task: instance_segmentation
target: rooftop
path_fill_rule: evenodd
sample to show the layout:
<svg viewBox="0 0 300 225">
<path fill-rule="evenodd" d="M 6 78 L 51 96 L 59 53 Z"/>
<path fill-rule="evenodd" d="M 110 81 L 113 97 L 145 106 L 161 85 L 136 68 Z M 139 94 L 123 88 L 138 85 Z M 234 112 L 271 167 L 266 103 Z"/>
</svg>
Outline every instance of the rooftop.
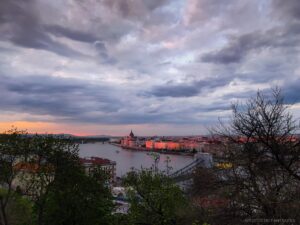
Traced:
<svg viewBox="0 0 300 225">
<path fill-rule="evenodd" d="M 42 172 L 46 172 L 53 171 L 54 170 L 53 166 L 49 165 L 39 165 L 38 163 L 30 162 L 20 162 L 16 164 L 15 164 L 13 168 L 16 171 L 24 171 L 34 173 L 44 171 Z"/>
</svg>

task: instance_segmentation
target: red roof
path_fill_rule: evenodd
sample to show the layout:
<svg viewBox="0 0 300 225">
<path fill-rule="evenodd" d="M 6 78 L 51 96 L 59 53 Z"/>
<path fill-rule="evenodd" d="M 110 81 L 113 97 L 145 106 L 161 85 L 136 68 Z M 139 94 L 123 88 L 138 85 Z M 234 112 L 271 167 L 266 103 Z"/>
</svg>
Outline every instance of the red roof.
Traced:
<svg viewBox="0 0 300 225">
<path fill-rule="evenodd" d="M 251 138 L 243 137 L 238 137 L 237 140 L 240 144 L 241 143 L 256 142 L 260 140 L 259 138 L 255 137 L 249 137 Z M 293 136 L 286 136 L 288 137 L 281 138 L 279 137 L 274 139 L 276 140 L 284 142 L 294 142 L 299 141 L 299 139 Z M 262 137 L 261 139 L 263 139 Z"/>
<path fill-rule="evenodd" d="M 48 172 L 51 171 L 55 170 L 54 169 L 52 166 L 48 165 L 43 165 L 43 166 L 36 163 L 22 162 L 20 162 L 15 165 L 14 165 L 13 169 L 16 171 L 23 171 L 35 173 L 39 171 L 40 170 L 44 170 Z"/>
</svg>

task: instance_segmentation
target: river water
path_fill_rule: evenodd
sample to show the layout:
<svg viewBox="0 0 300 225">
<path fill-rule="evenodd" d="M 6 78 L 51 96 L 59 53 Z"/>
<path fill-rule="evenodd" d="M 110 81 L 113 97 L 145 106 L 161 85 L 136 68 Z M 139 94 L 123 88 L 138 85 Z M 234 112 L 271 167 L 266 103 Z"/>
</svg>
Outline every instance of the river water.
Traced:
<svg viewBox="0 0 300 225">
<path fill-rule="evenodd" d="M 93 156 L 97 157 L 106 158 L 111 160 L 116 161 L 116 170 L 117 176 L 121 177 L 131 170 L 131 168 L 140 169 L 141 167 L 145 168 L 149 168 L 154 165 L 154 160 L 153 156 L 149 155 L 149 153 L 141 151 L 142 152 L 131 150 L 123 149 L 119 147 L 106 143 L 102 144 L 102 143 L 90 143 L 86 144 L 79 144 L 80 149 L 79 153 L 80 157 L 89 157 Z M 158 163 L 158 169 L 166 171 L 167 165 L 166 161 L 168 156 L 170 160 L 168 165 L 173 168 L 169 171 L 171 172 L 180 169 L 193 161 L 193 156 L 172 155 L 164 154 L 160 154 L 160 159 Z"/>
</svg>

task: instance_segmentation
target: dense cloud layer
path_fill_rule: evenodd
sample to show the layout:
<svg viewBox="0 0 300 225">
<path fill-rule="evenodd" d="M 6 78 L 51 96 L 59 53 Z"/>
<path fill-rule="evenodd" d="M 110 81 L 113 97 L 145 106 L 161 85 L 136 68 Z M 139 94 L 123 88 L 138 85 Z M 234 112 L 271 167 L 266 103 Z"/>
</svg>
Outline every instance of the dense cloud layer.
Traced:
<svg viewBox="0 0 300 225">
<path fill-rule="evenodd" d="M 300 44 L 300 5 L 298 0 L 257 0 L 249 1 L 235 0 L 231 1 L 207 0 L 106 0 L 69 1 L 59 0 L 52 1 L 43 0 L 1 0 L 0 5 L 0 93 L 3 97 L 0 101 L 0 113 L 27 113 L 27 121 L 50 121 L 60 123 L 112 124 L 137 124 L 162 123 L 172 125 L 181 124 L 213 124 L 219 116 L 228 116 L 231 102 L 238 99 L 244 99 L 254 94 L 257 89 L 266 90 L 274 86 L 282 87 L 287 102 L 297 104 L 300 100 L 298 93 L 300 77 L 299 56 Z"/>
</svg>

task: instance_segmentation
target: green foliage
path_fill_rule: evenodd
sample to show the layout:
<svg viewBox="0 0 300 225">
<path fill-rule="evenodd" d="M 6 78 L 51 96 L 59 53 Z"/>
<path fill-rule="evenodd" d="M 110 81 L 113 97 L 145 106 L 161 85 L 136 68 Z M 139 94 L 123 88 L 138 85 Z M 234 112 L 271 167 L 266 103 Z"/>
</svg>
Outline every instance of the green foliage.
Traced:
<svg viewBox="0 0 300 225">
<path fill-rule="evenodd" d="M 33 154 L 38 157 L 34 157 L 32 161 L 38 164 L 40 169 L 28 180 L 29 187 L 35 181 L 34 189 L 39 190 L 35 198 L 35 203 L 34 210 L 37 216 L 36 221 L 39 225 L 55 224 L 60 225 L 66 224 L 87 225 L 108 224 L 110 218 L 110 214 L 112 210 L 112 200 L 110 192 L 105 186 L 105 177 L 100 170 L 94 170 L 92 174 L 86 174 L 79 160 L 78 153 L 78 145 L 74 144 L 70 140 L 60 139 L 50 136 L 35 136 L 32 140 L 36 147 Z"/>
<path fill-rule="evenodd" d="M 118 214 L 114 214 L 112 218 L 111 225 L 132 225 L 133 223 L 132 224 L 128 216 L 129 215 L 118 213 Z"/>
<path fill-rule="evenodd" d="M 110 224 L 112 217 L 111 213 L 113 208 L 112 199 L 110 192 L 106 185 L 107 177 L 100 169 L 95 169 L 92 173 L 86 174 L 84 169 L 80 162 L 78 154 L 78 145 L 71 140 L 49 135 L 29 135 L 25 132 L 14 129 L 0 135 L 0 185 L 4 188 L 0 190 L 0 225 L 29 225 L 33 224 L 38 225 L 62 225 L 66 224 L 81 225 L 85 225 Z M 23 167 L 16 168 L 20 162 Z M 17 180 L 18 187 L 15 185 Z"/>
<path fill-rule="evenodd" d="M 29 150 L 29 141 L 25 137 L 26 131 L 19 131 L 16 129 L 12 129 L 4 133 L 0 134 L 0 187 L 5 188 L 5 195 L 2 191 L 0 198 L 0 218 L 1 224 L 6 225 L 9 223 L 8 207 L 13 201 L 16 196 L 13 190 L 13 182 L 17 175 L 18 175 L 18 171 L 14 170 L 14 165 L 20 160 L 26 160 Z"/>
<path fill-rule="evenodd" d="M 51 186 L 45 198 L 46 200 L 44 218 L 44 224 L 62 224 L 78 224 L 86 225 L 109 224 L 112 208 L 112 202 L 110 193 L 107 187 L 106 189 L 102 182 L 93 177 L 89 177 L 81 171 L 74 169 L 72 174 L 66 173 L 60 178 L 64 179 L 57 179 Z"/>
<path fill-rule="evenodd" d="M 130 187 L 128 193 L 130 205 L 131 205 L 128 216 L 131 224 L 167 225 L 178 224 L 178 211 L 186 206 L 187 204 L 185 197 L 179 187 L 168 177 L 164 174 L 155 172 L 152 170 L 144 170 L 130 172 L 125 179 L 124 184 L 129 187 Z"/>
<path fill-rule="evenodd" d="M 29 141 L 23 136 L 27 133 L 24 131 L 20 131 L 13 129 L 1 134 L 0 135 L 0 172 L 1 170 L 0 177 L 0 185 L 7 187 L 9 190 L 6 196 L 8 199 L 10 196 L 10 187 L 12 182 L 16 175 L 16 171 L 13 168 L 14 164 L 19 160 L 27 158 L 29 150 Z"/>
<path fill-rule="evenodd" d="M 10 198 L 9 199 L 6 209 L 7 223 L 11 225 L 29 225 L 33 224 L 32 216 L 33 214 L 32 208 L 33 204 L 28 198 L 22 196 L 17 193 L 13 193 L 12 197 Z M 8 192 L 6 189 L 1 188 L 0 191 L 0 198 L 7 196 Z"/>
</svg>

